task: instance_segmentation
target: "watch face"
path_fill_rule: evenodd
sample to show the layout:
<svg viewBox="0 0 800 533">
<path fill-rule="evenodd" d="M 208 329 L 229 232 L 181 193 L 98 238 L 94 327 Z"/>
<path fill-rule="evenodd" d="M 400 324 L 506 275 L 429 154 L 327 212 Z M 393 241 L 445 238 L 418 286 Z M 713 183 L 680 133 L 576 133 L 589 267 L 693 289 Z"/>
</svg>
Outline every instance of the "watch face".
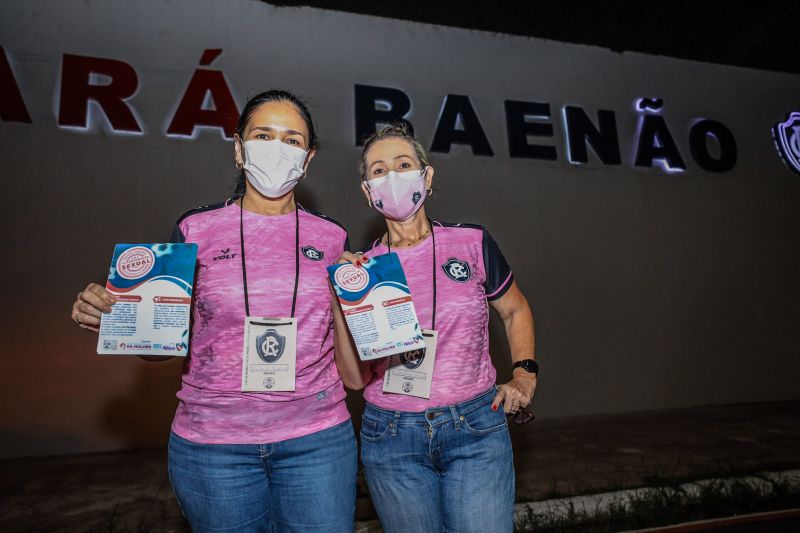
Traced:
<svg viewBox="0 0 800 533">
<path fill-rule="evenodd" d="M 522 368 L 528 372 L 538 374 L 539 368 L 538 364 L 533 360 L 525 360 L 517 363 L 513 366 Z"/>
</svg>

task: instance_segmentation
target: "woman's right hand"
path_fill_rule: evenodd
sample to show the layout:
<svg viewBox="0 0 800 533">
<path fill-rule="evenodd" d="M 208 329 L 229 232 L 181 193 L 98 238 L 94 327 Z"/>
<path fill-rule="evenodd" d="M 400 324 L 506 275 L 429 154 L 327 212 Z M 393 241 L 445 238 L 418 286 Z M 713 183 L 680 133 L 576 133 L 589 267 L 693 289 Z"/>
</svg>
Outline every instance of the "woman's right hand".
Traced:
<svg viewBox="0 0 800 533">
<path fill-rule="evenodd" d="M 72 308 L 71 317 L 80 327 L 98 332 L 102 313 L 110 313 L 112 305 L 116 304 L 116 297 L 103 287 L 95 283 L 90 283 L 84 290 L 79 292 Z"/>
</svg>

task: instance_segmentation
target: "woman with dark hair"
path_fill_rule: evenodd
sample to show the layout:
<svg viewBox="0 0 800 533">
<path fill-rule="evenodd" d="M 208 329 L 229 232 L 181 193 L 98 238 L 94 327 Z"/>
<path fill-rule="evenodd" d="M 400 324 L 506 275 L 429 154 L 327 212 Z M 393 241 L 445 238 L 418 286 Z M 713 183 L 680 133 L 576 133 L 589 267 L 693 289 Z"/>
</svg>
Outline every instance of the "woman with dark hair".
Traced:
<svg viewBox="0 0 800 533">
<path fill-rule="evenodd" d="M 362 364 L 358 359 L 337 299 L 333 302 L 338 369 L 347 388 L 365 389 L 366 406 L 361 425 L 361 455 L 368 487 L 383 527 L 388 533 L 413 531 L 510 532 L 513 528 L 515 478 L 506 413 L 519 425 L 534 418 L 528 407 L 536 389 L 538 368 L 534 355 L 534 326 L 531 310 L 496 242 L 483 226 L 432 221 L 426 216 L 425 199 L 430 195 L 434 171 L 427 152 L 403 124 L 384 128 L 365 140 L 360 167 L 363 192 L 369 204 L 384 216 L 388 230 L 360 255 L 346 253 L 339 261 L 370 265 L 370 256 L 396 251 L 402 264 L 425 339 L 426 353 L 411 363 L 399 359 L 396 369 L 412 377 L 402 388 L 385 387 L 392 357 Z M 496 373 L 490 358 L 488 334 L 489 307 L 497 311 L 505 326 L 513 362 L 513 380 L 496 387 Z M 399 367 L 417 368 L 424 357 L 435 357 L 428 395 L 414 393 L 423 375 Z"/>
<path fill-rule="evenodd" d="M 348 248 L 346 231 L 337 222 L 297 205 L 293 187 L 304 177 L 319 144 L 308 108 L 293 94 L 273 89 L 255 96 L 245 105 L 234 140 L 234 162 L 241 171 L 235 195 L 227 201 L 191 210 L 177 220 L 172 241 L 198 243 L 198 254 L 190 351 L 185 361 L 177 411 L 172 425 L 168 458 L 170 480 L 185 515 L 194 531 L 352 531 L 355 505 L 356 447 L 342 383 L 335 366 L 326 268 Z M 109 312 L 116 299 L 100 285 L 91 284 L 77 296 L 71 316 L 80 326 L 97 332 L 102 312 Z M 290 372 L 280 379 L 246 380 L 251 364 L 248 354 L 271 363 L 281 357 Z M 252 355 L 244 345 L 245 336 L 258 338 Z"/>
</svg>

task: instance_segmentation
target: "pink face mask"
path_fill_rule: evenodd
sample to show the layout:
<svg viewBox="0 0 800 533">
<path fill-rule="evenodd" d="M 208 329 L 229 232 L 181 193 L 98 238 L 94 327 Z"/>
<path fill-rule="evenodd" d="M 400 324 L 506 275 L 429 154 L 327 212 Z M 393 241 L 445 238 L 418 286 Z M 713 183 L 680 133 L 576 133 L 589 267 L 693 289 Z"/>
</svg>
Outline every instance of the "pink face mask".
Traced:
<svg viewBox="0 0 800 533">
<path fill-rule="evenodd" d="M 384 215 L 394 220 L 403 221 L 411 217 L 422 205 L 426 197 L 425 182 L 426 169 L 401 172 L 390 171 L 387 175 L 366 181 L 373 207 Z"/>
</svg>

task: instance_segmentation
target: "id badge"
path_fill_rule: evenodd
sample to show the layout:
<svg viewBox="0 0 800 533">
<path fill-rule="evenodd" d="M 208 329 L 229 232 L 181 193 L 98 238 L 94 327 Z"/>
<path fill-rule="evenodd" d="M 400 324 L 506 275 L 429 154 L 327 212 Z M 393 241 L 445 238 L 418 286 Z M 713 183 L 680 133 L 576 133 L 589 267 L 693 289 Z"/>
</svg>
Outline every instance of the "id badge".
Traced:
<svg viewBox="0 0 800 533">
<path fill-rule="evenodd" d="M 297 318 L 245 317 L 242 375 L 242 391 L 256 392 L 294 391 L 296 371 L 296 344 Z"/>
<path fill-rule="evenodd" d="M 424 349 L 415 350 L 391 356 L 390 362 L 384 374 L 383 392 L 413 396 L 428 399 L 430 395 L 438 335 L 436 331 L 423 329 L 422 333 L 425 345 Z"/>
</svg>

